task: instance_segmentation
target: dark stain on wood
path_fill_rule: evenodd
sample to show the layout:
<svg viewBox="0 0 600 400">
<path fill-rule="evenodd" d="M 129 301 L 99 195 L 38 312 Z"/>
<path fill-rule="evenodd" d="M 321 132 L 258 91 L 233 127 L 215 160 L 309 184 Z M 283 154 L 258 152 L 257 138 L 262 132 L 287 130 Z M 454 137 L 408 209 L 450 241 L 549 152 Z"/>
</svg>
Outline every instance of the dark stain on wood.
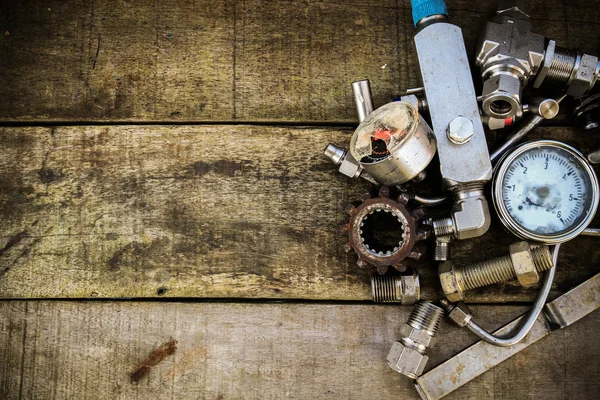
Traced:
<svg viewBox="0 0 600 400">
<path fill-rule="evenodd" d="M 111 271 L 118 271 L 123 266 L 138 266 L 143 265 L 145 261 L 156 259 L 164 252 L 165 245 L 169 242 L 168 238 L 164 237 L 162 238 L 158 238 L 148 243 L 142 243 L 135 241 L 129 243 L 114 253 L 112 257 L 106 262 Z"/>
<path fill-rule="evenodd" d="M 45 184 L 50 184 L 55 183 L 61 180 L 63 176 L 63 174 L 61 171 L 55 170 L 51 168 L 46 167 L 42 167 L 38 172 L 41 181 Z"/>
<path fill-rule="evenodd" d="M 177 349 L 177 341 L 171 338 L 169 341 L 164 343 L 152 352 L 150 354 L 143 362 L 139 364 L 137 368 L 130 374 L 130 383 L 137 383 L 145 376 L 149 373 L 151 369 L 162 361 L 167 357 L 174 354 Z"/>
<path fill-rule="evenodd" d="M 245 168 L 250 164 L 245 161 L 238 161 L 222 159 L 212 162 L 199 161 L 192 164 L 188 169 L 196 176 L 203 176 L 209 173 L 212 173 L 229 177 L 232 177 L 239 173 L 243 173 Z"/>
<path fill-rule="evenodd" d="M 20 232 L 16 235 L 10 238 L 9 240 L 4 247 L 0 249 L 0 258 L 7 251 L 21 242 L 26 235 L 26 231 L 21 231 L 23 232 Z"/>
</svg>

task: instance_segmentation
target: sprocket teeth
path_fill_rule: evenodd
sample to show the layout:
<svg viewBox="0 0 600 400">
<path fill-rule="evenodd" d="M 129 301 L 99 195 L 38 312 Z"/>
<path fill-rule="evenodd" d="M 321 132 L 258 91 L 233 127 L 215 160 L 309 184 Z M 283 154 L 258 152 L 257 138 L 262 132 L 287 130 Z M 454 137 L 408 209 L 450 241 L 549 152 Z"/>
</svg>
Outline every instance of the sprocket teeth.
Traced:
<svg viewBox="0 0 600 400">
<path fill-rule="evenodd" d="M 380 275 L 385 275 L 387 272 L 389 268 L 388 266 L 379 266 L 375 269 L 377 269 L 377 273 Z"/>
<path fill-rule="evenodd" d="M 347 234 L 349 230 L 350 224 L 348 223 L 343 225 L 340 228 L 340 233 L 345 234 Z"/>
<path fill-rule="evenodd" d="M 424 246 L 416 245 L 415 246 L 411 251 L 407 257 L 415 260 L 419 260 L 423 255 L 425 251 L 425 250 Z"/>
<path fill-rule="evenodd" d="M 395 269 L 400 272 L 405 272 L 407 269 L 408 268 L 406 263 L 404 262 L 400 263 L 395 265 L 393 265 L 394 269 Z"/>
<path fill-rule="evenodd" d="M 389 198 L 390 194 L 390 190 L 389 187 L 385 186 L 381 186 L 379 190 L 378 196 L 381 198 Z"/>
</svg>

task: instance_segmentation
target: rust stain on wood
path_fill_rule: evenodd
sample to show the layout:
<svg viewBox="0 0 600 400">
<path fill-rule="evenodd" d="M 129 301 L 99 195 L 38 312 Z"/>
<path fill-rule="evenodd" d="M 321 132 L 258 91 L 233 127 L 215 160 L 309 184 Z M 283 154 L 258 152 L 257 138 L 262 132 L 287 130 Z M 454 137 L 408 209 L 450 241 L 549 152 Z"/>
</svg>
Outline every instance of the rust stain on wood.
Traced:
<svg viewBox="0 0 600 400">
<path fill-rule="evenodd" d="M 164 343 L 156 349 L 141 363 L 138 366 L 130 375 L 130 383 L 138 383 L 142 378 L 148 374 L 151 369 L 162 361 L 167 357 L 174 354 L 177 349 L 176 344 L 178 342 L 171 338 L 169 341 Z"/>
</svg>

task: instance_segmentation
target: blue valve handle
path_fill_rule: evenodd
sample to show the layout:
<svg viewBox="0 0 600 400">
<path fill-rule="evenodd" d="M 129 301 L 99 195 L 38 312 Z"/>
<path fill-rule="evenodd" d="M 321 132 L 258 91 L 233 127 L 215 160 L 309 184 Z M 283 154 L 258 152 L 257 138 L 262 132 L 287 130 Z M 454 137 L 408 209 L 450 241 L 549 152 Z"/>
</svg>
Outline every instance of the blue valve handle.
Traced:
<svg viewBox="0 0 600 400">
<path fill-rule="evenodd" d="M 411 0 L 412 14 L 414 24 L 416 25 L 418 21 L 428 16 L 442 14 L 447 16 L 448 14 L 446 5 L 444 0 Z"/>
</svg>

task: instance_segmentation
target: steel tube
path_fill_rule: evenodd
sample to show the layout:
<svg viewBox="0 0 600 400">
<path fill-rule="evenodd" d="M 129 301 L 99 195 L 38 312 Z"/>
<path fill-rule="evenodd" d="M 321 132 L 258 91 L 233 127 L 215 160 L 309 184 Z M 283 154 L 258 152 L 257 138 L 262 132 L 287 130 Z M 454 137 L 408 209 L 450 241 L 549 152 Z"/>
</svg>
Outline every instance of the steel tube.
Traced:
<svg viewBox="0 0 600 400">
<path fill-rule="evenodd" d="M 361 80 L 352 83 L 352 88 L 354 96 L 354 99 L 358 116 L 359 122 L 362 122 L 367 116 L 373 112 L 374 108 L 372 100 L 370 85 L 369 80 Z"/>
<path fill-rule="evenodd" d="M 528 315 L 521 320 L 521 327 L 514 334 L 509 337 L 499 337 L 489 333 L 477 324 L 471 319 L 465 326 L 483 340 L 489 343 L 497 346 L 506 347 L 512 346 L 523 340 L 532 328 L 539 316 L 545 304 L 552 285 L 555 273 L 560 243 L 554 247 L 553 254 L 553 266 L 545 273 L 543 283 L 537 298 Z"/>
</svg>

